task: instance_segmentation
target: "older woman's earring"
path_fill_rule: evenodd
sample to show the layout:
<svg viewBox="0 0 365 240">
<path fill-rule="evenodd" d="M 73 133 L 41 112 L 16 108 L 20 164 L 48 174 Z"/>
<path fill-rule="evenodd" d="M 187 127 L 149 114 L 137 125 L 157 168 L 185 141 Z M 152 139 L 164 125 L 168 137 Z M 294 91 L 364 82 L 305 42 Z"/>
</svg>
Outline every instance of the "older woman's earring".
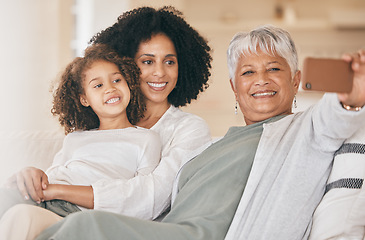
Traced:
<svg viewBox="0 0 365 240">
<path fill-rule="evenodd" d="M 237 115 L 238 111 L 238 104 L 236 100 L 235 109 L 235 115 Z"/>
<path fill-rule="evenodd" d="M 294 100 L 293 104 L 294 108 L 297 108 L 297 104 L 296 95 L 294 96 Z"/>
</svg>

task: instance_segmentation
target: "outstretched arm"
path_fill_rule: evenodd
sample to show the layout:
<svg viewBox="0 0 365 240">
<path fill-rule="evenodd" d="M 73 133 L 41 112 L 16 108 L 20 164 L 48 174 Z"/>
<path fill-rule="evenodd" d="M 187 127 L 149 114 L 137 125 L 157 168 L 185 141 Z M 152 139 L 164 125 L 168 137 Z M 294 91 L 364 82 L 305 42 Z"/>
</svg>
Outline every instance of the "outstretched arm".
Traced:
<svg viewBox="0 0 365 240">
<path fill-rule="evenodd" d="M 359 109 L 365 105 L 365 50 L 363 49 L 355 53 L 349 54 L 345 54 L 343 57 L 344 61 L 351 62 L 351 66 L 354 72 L 353 87 L 351 93 L 339 93 L 338 96 L 339 99 L 344 106 L 344 107 L 349 106 L 349 109 L 355 110 L 357 106 Z"/>
</svg>

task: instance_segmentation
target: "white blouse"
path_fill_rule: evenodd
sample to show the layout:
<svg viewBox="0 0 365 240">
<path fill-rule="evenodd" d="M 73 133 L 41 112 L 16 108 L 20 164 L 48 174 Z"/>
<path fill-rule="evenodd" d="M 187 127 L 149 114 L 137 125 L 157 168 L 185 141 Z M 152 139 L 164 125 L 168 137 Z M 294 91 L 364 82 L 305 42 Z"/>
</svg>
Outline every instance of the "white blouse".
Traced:
<svg viewBox="0 0 365 240">
<path fill-rule="evenodd" d="M 162 213 L 170 206 L 171 200 L 172 187 L 177 173 L 181 166 L 189 159 L 189 155 L 195 150 L 211 140 L 209 128 L 204 120 L 197 116 L 189 113 L 185 113 L 172 105 L 151 129 L 157 132 L 160 136 L 162 147 L 162 156 L 159 164 L 153 172 L 147 175 L 139 175 L 128 180 L 122 179 L 113 180 L 109 179 L 104 179 L 92 184 L 94 195 L 94 209 L 114 212 L 143 219 L 154 219 Z"/>
<path fill-rule="evenodd" d="M 130 127 L 123 129 L 101 130 L 80 131 L 72 132 L 65 137 L 62 149 L 56 155 L 52 165 L 46 172 L 50 183 L 57 184 L 80 185 L 88 186 L 102 179 L 129 179 L 137 175 L 145 175 L 153 171 L 159 163 L 161 155 L 161 143 L 158 133 L 148 129 Z"/>
</svg>

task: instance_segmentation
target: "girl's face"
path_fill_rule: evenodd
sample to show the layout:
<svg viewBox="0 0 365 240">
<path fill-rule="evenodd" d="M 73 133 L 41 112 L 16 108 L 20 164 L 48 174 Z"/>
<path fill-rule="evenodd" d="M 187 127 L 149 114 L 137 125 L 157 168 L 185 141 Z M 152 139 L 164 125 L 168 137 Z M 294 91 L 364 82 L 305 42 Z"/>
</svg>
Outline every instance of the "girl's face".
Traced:
<svg viewBox="0 0 365 240">
<path fill-rule="evenodd" d="M 276 116 L 291 113 L 292 102 L 298 88 L 300 80 L 300 72 L 298 71 L 293 78 L 291 75 L 291 70 L 287 62 L 284 58 L 277 56 L 272 56 L 259 51 L 258 50 L 258 55 L 254 54 L 245 57 L 242 55 L 237 64 L 237 67 L 235 75 L 235 86 L 231 83 L 237 101 L 244 116 L 247 125 L 267 119 Z"/>
<path fill-rule="evenodd" d="M 158 34 L 153 36 L 152 36 L 150 40 L 140 43 L 138 50 L 135 56 L 135 61 L 140 69 L 141 71 L 141 82 L 140 87 L 146 98 L 146 103 L 148 107 L 151 104 L 168 104 L 167 97 L 176 86 L 178 75 L 178 64 L 176 51 L 173 43 L 165 34 Z"/>
<path fill-rule="evenodd" d="M 118 67 L 113 63 L 102 60 L 97 60 L 83 73 L 84 76 L 82 84 L 85 93 L 80 96 L 81 104 L 86 107 L 90 106 L 99 118 L 101 124 L 102 126 L 103 121 L 109 119 L 114 119 L 123 118 L 127 119 L 126 110 L 130 100 L 130 90 L 124 78 L 121 74 Z"/>
</svg>

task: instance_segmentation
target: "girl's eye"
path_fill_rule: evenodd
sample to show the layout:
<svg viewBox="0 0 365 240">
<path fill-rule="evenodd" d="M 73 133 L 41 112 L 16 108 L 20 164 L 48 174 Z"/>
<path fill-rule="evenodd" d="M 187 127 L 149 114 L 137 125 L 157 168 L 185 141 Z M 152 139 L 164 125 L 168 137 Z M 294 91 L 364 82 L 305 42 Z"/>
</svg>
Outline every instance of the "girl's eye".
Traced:
<svg viewBox="0 0 365 240">
<path fill-rule="evenodd" d="M 102 84 L 98 84 L 94 86 L 94 88 L 98 88 L 102 87 Z"/>
<path fill-rule="evenodd" d="M 117 79 L 112 81 L 114 82 L 112 83 L 117 83 L 121 81 L 121 79 Z"/>
</svg>

